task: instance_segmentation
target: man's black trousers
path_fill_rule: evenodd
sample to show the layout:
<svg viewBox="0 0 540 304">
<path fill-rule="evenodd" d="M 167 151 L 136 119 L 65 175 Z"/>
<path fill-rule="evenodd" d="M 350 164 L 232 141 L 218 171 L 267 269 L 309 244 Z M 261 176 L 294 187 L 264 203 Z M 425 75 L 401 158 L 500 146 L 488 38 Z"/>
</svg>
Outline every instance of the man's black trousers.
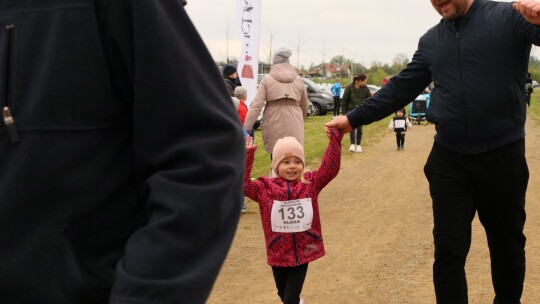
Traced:
<svg viewBox="0 0 540 304">
<path fill-rule="evenodd" d="M 525 141 L 521 140 L 492 151 L 479 154 L 467 155 L 457 154 L 435 143 L 423 170 L 429 182 L 431 196 L 433 201 L 435 258 L 433 273 L 437 303 L 468 303 L 467 286 L 464 268 L 471 241 L 471 224 L 476 212 L 486 232 L 490 253 L 492 279 L 495 291 L 494 303 L 520 303 L 525 272 L 525 238 L 523 231 L 525 220 L 525 196 L 529 175 L 525 154 Z"/>
</svg>

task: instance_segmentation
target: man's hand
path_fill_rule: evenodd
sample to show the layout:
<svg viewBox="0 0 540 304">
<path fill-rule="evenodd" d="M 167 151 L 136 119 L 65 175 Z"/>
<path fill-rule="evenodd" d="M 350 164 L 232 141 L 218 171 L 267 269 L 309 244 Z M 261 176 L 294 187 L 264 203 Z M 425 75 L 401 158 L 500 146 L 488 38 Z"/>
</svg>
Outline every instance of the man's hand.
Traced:
<svg viewBox="0 0 540 304">
<path fill-rule="evenodd" d="M 348 120 L 347 116 L 343 115 L 341 115 L 336 117 L 331 121 L 326 123 L 325 126 L 325 131 L 330 138 L 331 134 L 331 129 L 336 128 L 334 129 L 338 129 L 341 133 L 349 133 L 352 129 L 352 128 Z"/>
<path fill-rule="evenodd" d="M 532 24 L 540 25 L 540 2 L 536 0 L 518 0 L 513 4 L 513 8 L 517 11 L 523 16 L 525 20 Z"/>
</svg>

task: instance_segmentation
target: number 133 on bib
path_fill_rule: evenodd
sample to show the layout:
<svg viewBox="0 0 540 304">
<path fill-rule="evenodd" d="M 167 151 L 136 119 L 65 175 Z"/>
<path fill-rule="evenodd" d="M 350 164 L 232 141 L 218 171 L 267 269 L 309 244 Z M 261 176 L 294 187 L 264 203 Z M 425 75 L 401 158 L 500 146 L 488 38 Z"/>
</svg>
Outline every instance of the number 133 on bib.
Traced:
<svg viewBox="0 0 540 304">
<path fill-rule="evenodd" d="M 313 208 L 311 198 L 305 198 L 303 199 L 285 201 L 280 201 L 274 200 L 271 217 L 272 229 L 273 232 L 283 232 L 287 233 L 302 232 L 310 229 L 313 217 Z"/>
</svg>

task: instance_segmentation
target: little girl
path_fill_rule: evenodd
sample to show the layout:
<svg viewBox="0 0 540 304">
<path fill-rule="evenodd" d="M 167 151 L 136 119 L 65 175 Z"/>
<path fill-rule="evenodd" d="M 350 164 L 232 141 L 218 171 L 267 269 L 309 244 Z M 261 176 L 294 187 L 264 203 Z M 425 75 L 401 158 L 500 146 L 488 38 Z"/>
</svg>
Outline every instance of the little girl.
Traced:
<svg viewBox="0 0 540 304">
<path fill-rule="evenodd" d="M 329 131 L 330 140 L 322 160 L 321 166 L 317 170 L 304 172 L 305 164 L 303 146 L 293 137 L 285 137 L 278 140 L 273 149 L 272 169 L 278 174 L 275 178 L 264 176 L 252 181 L 250 175 L 253 164 L 256 147 L 251 137 L 246 140 L 246 148 L 247 152 L 244 182 L 244 194 L 258 203 L 260 211 L 267 251 L 267 262 L 272 268 L 274 278 L 280 299 L 284 304 L 293 304 L 304 303 L 300 296 L 307 271 L 308 263 L 321 257 L 325 254 L 322 236 L 318 204 L 318 194 L 339 172 L 341 156 L 341 140 L 343 135 L 334 129 Z"/>
<path fill-rule="evenodd" d="M 404 148 L 405 137 L 405 133 L 408 128 L 412 128 L 412 125 L 409 120 L 405 115 L 404 117 L 405 111 L 403 108 L 395 112 L 396 116 L 392 118 L 387 128 L 394 131 L 396 135 L 397 151 L 403 150 Z"/>
</svg>

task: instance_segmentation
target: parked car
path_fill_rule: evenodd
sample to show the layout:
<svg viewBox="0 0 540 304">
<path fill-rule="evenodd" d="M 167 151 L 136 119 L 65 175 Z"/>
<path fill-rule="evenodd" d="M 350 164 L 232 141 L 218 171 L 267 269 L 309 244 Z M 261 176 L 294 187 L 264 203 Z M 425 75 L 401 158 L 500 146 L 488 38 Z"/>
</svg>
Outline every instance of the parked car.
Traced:
<svg viewBox="0 0 540 304">
<path fill-rule="evenodd" d="M 306 87 L 308 95 L 308 99 L 313 105 L 313 115 L 325 115 L 329 111 L 333 111 L 334 103 L 332 94 L 327 91 L 311 80 L 306 78 L 302 78 Z"/>
<path fill-rule="evenodd" d="M 260 113 L 256 120 L 256 121 L 253 127 L 253 130 L 257 130 L 262 123 L 263 120 L 264 108 L 265 110 L 264 106 Z M 308 99 L 308 108 L 307 115 L 310 116 L 314 115 L 313 113 L 313 109 L 314 109 L 313 105 Z"/>
<path fill-rule="evenodd" d="M 368 84 L 367 86 L 369 89 L 372 97 L 379 89 L 380 91 L 381 87 L 374 85 Z"/>
</svg>

